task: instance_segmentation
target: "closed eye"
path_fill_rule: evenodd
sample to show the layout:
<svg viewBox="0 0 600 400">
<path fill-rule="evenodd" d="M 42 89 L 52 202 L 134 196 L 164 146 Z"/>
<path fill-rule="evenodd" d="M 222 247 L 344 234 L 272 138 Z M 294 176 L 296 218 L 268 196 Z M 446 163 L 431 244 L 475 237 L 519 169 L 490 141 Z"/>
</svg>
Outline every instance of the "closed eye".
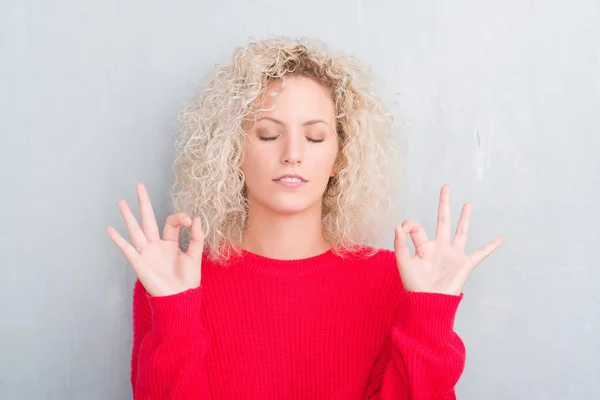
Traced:
<svg viewBox="0 0 600 400">
<path fill-rule="evenodd" d="M 270 137 L 264 136 L 259 136 L 259 140 L 266 141 L 272 141 L 277 139 L 279 137 L 277 136 Z M 324 139 L 317 139 L 307 138 L 308 141 L 314 143 L 320 143 L 324 141 Z"/>
</svg>

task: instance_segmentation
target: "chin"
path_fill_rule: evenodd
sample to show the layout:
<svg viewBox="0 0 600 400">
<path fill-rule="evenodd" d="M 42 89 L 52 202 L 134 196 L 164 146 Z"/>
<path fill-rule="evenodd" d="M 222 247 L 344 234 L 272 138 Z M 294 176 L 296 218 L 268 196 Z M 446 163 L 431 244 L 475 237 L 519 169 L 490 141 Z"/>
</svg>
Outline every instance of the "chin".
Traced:
<svg viewBox="0 0 600 400">
<path fill-rule="evenodd" d="M 301 213 L 305 211 L 310 208 L 310 205 L 306 204 L 288 202 L 286 203 L 275 203 L 271 202 L 268 206 L 272 211 L 278 214 L 285 215 L 293 215 Z"/>
<path fill-rule="evenodd" d="M 281 215 L 294 215 L 303 213 L 313 208 L 320 208 L 322 205 L 322 199 L 320 196 L 313 194 L 313 196 L 307 196 L 307 194 L 293 193 L 276 193 L 271 192 L 271 196 L 267 197 L 262 196 L 252 196 L 252 202 L 261 208 L 269 210 L 274 213 Z"/>
<path fill-rule="evenodd" d="M 291 196 L 275 196 L 269 199 L 265 199 L 265 205 L 274 212 L 283 215 L 292 215 L 302 213 L 320 204 L 320 199 L 314 200 L 301 197 L 303 196 L 293 195 Z"/>
</svg>

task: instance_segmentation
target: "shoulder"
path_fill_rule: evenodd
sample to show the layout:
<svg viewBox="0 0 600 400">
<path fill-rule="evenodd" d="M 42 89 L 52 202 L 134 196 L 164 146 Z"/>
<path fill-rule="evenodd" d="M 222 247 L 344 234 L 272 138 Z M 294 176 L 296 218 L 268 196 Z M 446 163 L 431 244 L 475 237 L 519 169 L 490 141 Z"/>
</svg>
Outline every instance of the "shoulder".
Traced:
<svg viewBox="0 0 600 400">
<path fill-rule="evenodd" d="M 387 287 L 395 291 L 402 291 L 403 287 L 396 261 L 395 252 L 391 250 L 375 247 L 363 246 L 355 250 L 345 256 L 352 264 L 359 268 L 362 272 L 370 277 L 377 284 Z"/>
<path fill-rule="evenodd" d="M 396 260 L 394 251 L 377 247 L 365 246 L 361 246 L 345 254 L 345 258 L 346 258 L 353 263 L 359 263 L 369 268 L 372 268 L 389 272 L 388 270 L 397 270 L 396 264 Z"/>
<path fill-rule="evenodd" d="M 396 262 L 395 251 L 373 247 L 365 247 L 357 251 L 355 251 L 347 257 L 352 260 L 348 269 L 352 271 L 352 276 L 356 279 L 355 283 L 360 286 L 360 296 L 358 296 L 361 302 L 368 304 L 373 315 L 379 315 L 386 324 L 392 322 L 398 309 L 404 298 L 405 291 Z"/>
</svg>

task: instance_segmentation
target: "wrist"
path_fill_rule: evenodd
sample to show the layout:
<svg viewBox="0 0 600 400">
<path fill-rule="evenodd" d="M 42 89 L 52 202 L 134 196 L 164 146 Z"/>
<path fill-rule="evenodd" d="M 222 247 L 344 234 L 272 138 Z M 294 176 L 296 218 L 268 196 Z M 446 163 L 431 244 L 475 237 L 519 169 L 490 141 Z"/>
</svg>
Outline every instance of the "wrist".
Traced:
<svg viewBox="0 0 600 400">
<path fill-rule="evenodd" d="M 462 293 L 458 295 L 433 292 L 419 292 L 409 291 L 405 293 L 404 308 L 400 322 L 400 326 L 403 330 L 411 332 L 417 335 L 443 335 L 453 331 L 455 318 L 458 307 L 463 297 Z"/>
<path fill-rule="evenodd" d="M 184 336 L 196 331 L 202 327 L 201 320 L 202 287 L 190 289 L 176 294 L 164 296 L 153 296 L 148 293 L 147 297 L 150 305 L 152 318 L 152 326 L 156 333 L 162 336 Z"/>
</svg>

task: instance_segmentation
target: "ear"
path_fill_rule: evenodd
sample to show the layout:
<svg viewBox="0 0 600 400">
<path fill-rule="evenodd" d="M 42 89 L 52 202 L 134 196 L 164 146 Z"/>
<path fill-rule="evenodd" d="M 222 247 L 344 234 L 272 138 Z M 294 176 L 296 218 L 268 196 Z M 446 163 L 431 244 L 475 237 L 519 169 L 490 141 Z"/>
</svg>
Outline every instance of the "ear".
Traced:
<svg viewBox="0 0 600 400">
<path fill-rule="evenodd" d="M 337 175 L 339 171 L 338 168 L 337 161 L 332 167 L 330 174 L 330 177 L 333 177 Z"/>
<path fill-rule="evenodd" d="M 334 177 L 335 176 L 339 173 L 341 160 L 340 159 L 340 155 L 338 154 L 332 166 L 330 173 L 330 177 Z"/>
</svg>

